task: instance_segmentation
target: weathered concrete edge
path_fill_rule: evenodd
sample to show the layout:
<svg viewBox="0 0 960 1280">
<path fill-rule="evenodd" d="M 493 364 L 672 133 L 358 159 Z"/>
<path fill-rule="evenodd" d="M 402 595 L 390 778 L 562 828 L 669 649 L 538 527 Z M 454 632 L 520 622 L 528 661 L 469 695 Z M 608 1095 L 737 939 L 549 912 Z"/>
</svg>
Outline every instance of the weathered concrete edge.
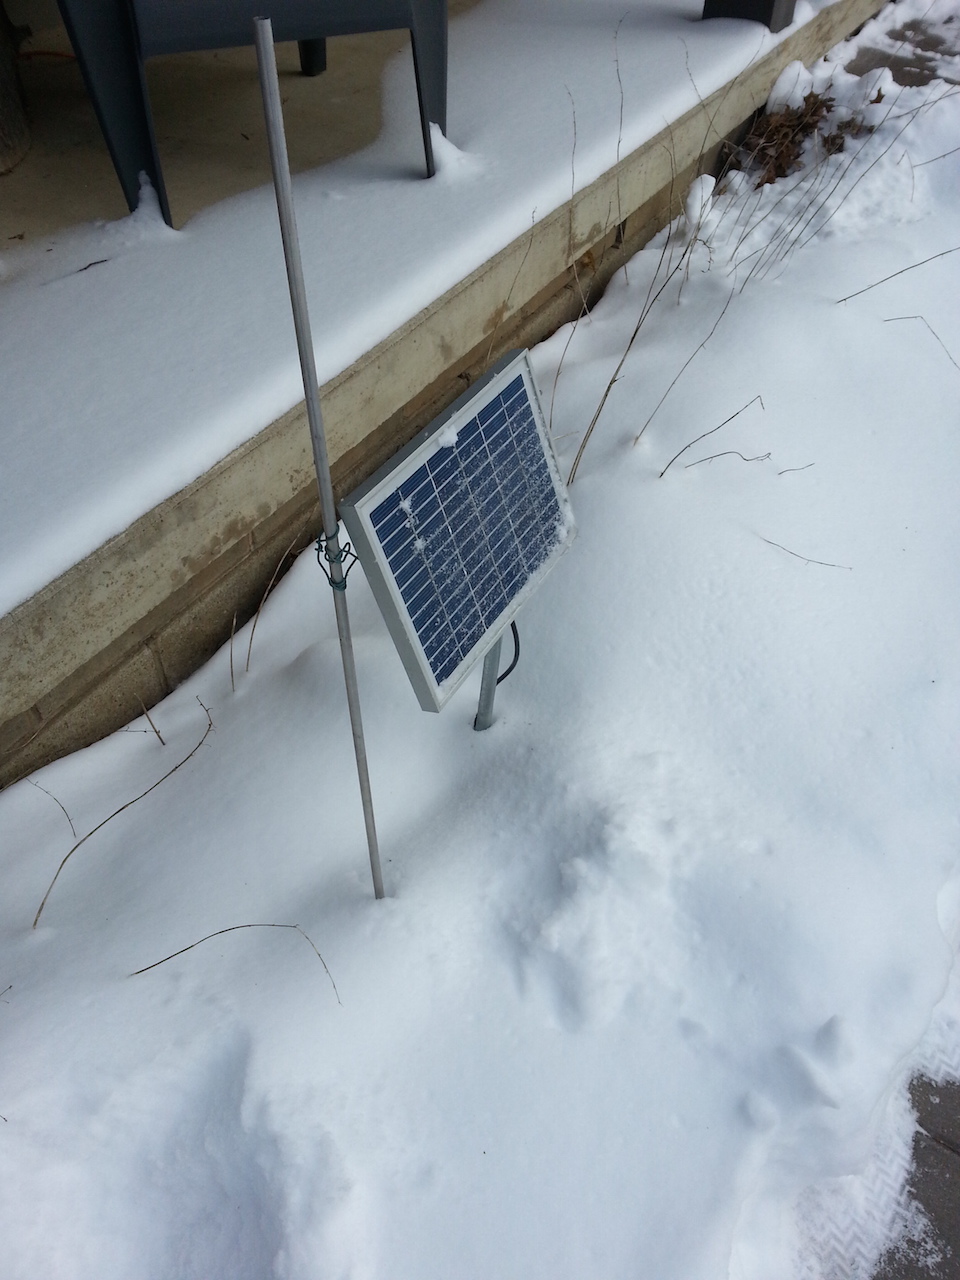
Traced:
<svg viewBox="0 0 960 1280">
<path fill-rule="evenodd" d="M 281 560 L 304 546 L 317 525 L 315 485 L 302 403 L 0 620 L 0 786 L 119 727 L 161 698 L 209 656 L 254 610 Z M 479 268 L 323 388 L 325 420 L 338 488 L 344 492 L 394 451 L 504 349 L 541 339 L 596 298 L 614 271 L 674 214 L 690 177 L 710 164 L 719 144 L 763 105 L 778 74 L 789 61 L 812 62 L 882 8 L 882 0 L 839 0 Z"/>
</svg>

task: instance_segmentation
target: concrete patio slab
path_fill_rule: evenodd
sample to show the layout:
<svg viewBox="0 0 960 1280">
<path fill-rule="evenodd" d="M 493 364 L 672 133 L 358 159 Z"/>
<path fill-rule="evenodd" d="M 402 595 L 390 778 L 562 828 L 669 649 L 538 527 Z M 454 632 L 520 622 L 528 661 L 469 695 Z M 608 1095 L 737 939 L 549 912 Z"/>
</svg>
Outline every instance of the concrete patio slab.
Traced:
<svg viewBox="0 0 960 1280">
<path fill-rule="evenodd" d="M 95 740 L 140 714 L 195 669 L 254 611 L 282 561 L 315 536 L 317 509 L 306 421 L 300 404 L 203 474 L 0 619 L 0 784 L 5 785 L 64 753 Z M 505 349 L 538 341 L 583 310 L 600 292 L 614 271 L 674 214 L 692 176 L 714 164 L 719 147 L 761 107 L 783 66 L 796 59 L 811 63 L 879 9 L 878 0 L 839 0 L 744 67 L 740 73 L 636 149 L 364 354 L 321 389 L 335 477 L 341 493 L 375 469 Z M 178 150 L 172 146 L 170 163 L 174 213 L 207 200 L 213 188 L 190 182 L 203 157 L 193 157 L 177 176 Z M 310 163 L 307 116 L 295 115 L 295 155 Z M 186 60 L 178 84 L 202 89 L 203 79 Z M 228 178 L 238 185 L 263 180 L 253 168 Z M 87 192 L 68 216 L 90 209 Z M 228 78 L 240 74 L 232 57 L 225 61 Z M 109 173 L 96 179 L 101 194 L 111 184 Z M 374 123 L 373 107 L 357 138 Z M 242 136 L 234 149 L 245 155 Z"/>
</svg>

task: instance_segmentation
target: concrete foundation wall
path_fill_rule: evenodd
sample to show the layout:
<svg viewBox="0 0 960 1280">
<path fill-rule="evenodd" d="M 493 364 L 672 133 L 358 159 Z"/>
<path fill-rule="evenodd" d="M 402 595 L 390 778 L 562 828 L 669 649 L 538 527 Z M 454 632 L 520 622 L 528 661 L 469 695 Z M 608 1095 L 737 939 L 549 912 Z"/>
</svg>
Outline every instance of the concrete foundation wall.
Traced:
<svg viewBox="0 0 960 1280">
<path fill-rule="evenodd" d="M 157 702 L 213 653 L 255 610 L 279 566 L 314 537 L 320 522 L 306 417 L 301 404 L 0 620 L 0 787 L 114 730 Z M 811 63 L 880 9 L 879 0 L 839 0 L 782 44 L 506 248 L 321 389 L 337 492 L 345 493 L 409 439 L 506 349 L 533 344 L 593 303 L 615 270 L 678 211 L 690 179 L 713 164 L 720 146 L 762 107 L 779 72 L 791 60 Z"/>
</svg>

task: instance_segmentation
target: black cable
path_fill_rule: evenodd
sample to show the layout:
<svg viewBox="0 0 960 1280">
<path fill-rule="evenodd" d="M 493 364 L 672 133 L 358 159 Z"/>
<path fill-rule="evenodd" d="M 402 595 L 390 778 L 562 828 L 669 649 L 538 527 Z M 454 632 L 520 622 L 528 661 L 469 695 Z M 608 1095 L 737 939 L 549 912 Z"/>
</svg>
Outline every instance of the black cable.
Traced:
<svg viewBox="0 0 960 1280">
<path fill-rule="evenodd" d="M 504 681 L 514 670 L 519 662 L 520 654 L 520 642 L 518 629 L 515 622 L 510 622 L 514 643 L 514 653 L 512 661 L 506 670 L 498 676 L 496 683 L 498 685 Z"/>
</svg>

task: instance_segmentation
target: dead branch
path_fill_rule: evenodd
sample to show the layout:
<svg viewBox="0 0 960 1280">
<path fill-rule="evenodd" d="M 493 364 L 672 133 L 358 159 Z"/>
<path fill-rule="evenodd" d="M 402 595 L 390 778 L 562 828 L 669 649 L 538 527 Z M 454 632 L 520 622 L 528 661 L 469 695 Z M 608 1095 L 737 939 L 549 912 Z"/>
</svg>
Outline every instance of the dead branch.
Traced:
<svg viewBox="0 0 960 1280">
<path fill-rule="evenodd" d="M 164 740 L 148 711 L 142 698 L 138 698 L 144 715 L 162 747 L 166 745 Z"/>
<path fill-rule="evenodd" d="M 659 478 L 663 477 L 672 464 L 690 448 L 703 439 L 715 433 L 731 422 L 754 403 L 760 401 L 761 408 L 765 410 L 761 395 L 759 394 L 715 427 L 703 433 L 691 441 L 675 454 L 660 473 Z"/>
<path fill-rule="evenodd" d="M 197 698 L 207 717 L 207 725 L 201 738 L 194 748 L 172 768 L 143 792 L 126 803 L 112 813 L 82 838 L 75 843 L 62 860 L 42 899 L 33 921 L 32 928 L 35 929 L 53 888 L 66 864 L 75 852 L 90 838 L 111 820 L 149 794 L 191 759 L 204 743 L 214 726 L 209 709 Z"/>
<path fill-rule="evenodd" d="M 825 562 L 807 557 L 795 552 L 776 542 L 766 538 L 758 534 L 762 541 L 785 552 L 790 555 L 803 561 L 808 564 L 813 564 L 825 567 L 832 567 L 852 571 L 852 566 L 847 566 L 830 562 Z"/>
<path fill-rule="evenodd" d="M 707 118 L 706 124 L 698 152 L 702 155 L 709 149 L 711 136 L 716 141 L 722 141 L 722 133 L 716 129 L 716 121 L 724 107 L 728 98 L 735 90 L 739 91 L 742 80 L 746 78 L 756 64 L 764 49 L 764 42 L 761 38 L 754 53 L 750 57 L 743 69 L 727 85 L 712 112 L 707 101 L 703 97 L 697 85 L 689 65 L 689 47 L 686 40 L 680 39 L 684 49 L 685 71 L 699 103 Z"/>
<path fill-rule="evenodd" d="M 960 146 L 957 146 L 939 155 L 922 162 L 917 162 L 915 167 L 924 167 L 925 165 L 934 163 L 942 159 L 946 158 L 960 150 Z"/>
<path fill-rule="evenodd" d="M 827 207 L 830 200 L 850 173 L 868 143 L 870 133 L 888 122 L 902 94 L 902 88 L 888 106 L 880 125 L 865 131 L 864 140 L 852 155 L 845 166 L 841 166 L 835 179 L 818 199 L 808 200 L 800 209 L 798 218 L 793 220 L 793 225 L 785 228 L 780 244 L 770 265 L 783 258 L 791 250 L 803 247 L 826 226 L 837 210 L 828 213 L 823 222 L 809 230 L 818 217 Z M 856 178 L 841 198 L 839 208 L 862 180 L 889 151 L 916 115 L 914 111 L 907 122 L 895 136 Z M 819 162 L 818 187 L 826 170 L 825 161 L 832 152 L 827 146 Z"/>
<path fill-rule="evenodd" d="M 231 926 L 216 931 L 172 953 L 164 958 L 133 972 L 129 976 L 139 976 L 179 956 L 213 938 L 235 931 L 254 928 L 294 929 L 306 940 L 320 961 L 332 985 L 338 1004 L 342 1005 L 336 985 L 328 967 L 317 947 L 309 936 L 298 924 L 276 923 L 254 923 Z"/>
<path fill-rule="evenodd" d="M 732 289 L 725 302 L 721 311 L 709 332 L 706 336 L 684 363 L 673 379 L 634 439 L 634 447 L 638 442 L 683 374 L 696 357 L 704 348 L 715 333 L 727 310 L 736 290 Z"/>
<path fill-rule="evenodd" d="M 897 316 L 884 319 L 884 323 L 907 320 L 917 320 L 923 323 L 931 334 L 939 344 L 953 365 L 960 371 L 960 366 L 935 330 L 922 315 L 912 315 L 908 316 Z"/>
<path fill-rule="evenodd" d="M 931 256 L 891 274 L 851 294 L 837 300 L 837 304 L 843 303 L 863 294 L 905 273 L 956 252 L 960 251 L 960 245 L 954 247 Z"/>
<path fill-rule="evenodd" d="M 736 456 L 745 462 L 753 462 L 770 460 L 771 455 L 770 451 L 764 454 L 751 457 L 747 457 L 737 450 L 728 450 L 695 461 L 689 464 L 685 464 L 685 470 L 704 463 L 708 463 L 725 456 Z"/>
<path fill-rule="evenodd" d="M 673 237 L 668 234 L 661 251 L 660 256 L 638 319 L 614 372 L 607 384 L 579 447 L 567 479 L 568 486 L 573 483 L 586 448 L 614 385 L 617 381 L 630 352 L 648 315 L 672 279 L 682 268 L 689 246 L 684 251 L 676 263 L 671 265 L 673 252 Z M 660 285 L 655 289 L 661 268 L 667 262 L 667 274 Z"/>
<path fill-rule="evenodd" d="M 620 29 L 625 18 L 625 13 L 618 22 L 614 32 L 614 61 L 619 93 L 619 110 L 618 133 L 616 153 L 616 188 L 618 233 L 622 244 L 623 221 L 620 166 L 623 131 L 624 107 L 624 90 L 619 57 L 618 41 Z M 625 278 L 629 280 L 626 263 L 624 269 Z"/>
<path fill-rule="evenodd" d="M 708 334 L 691 355 L 684 361 L 672 382 L 654 406 L 654 410 L 634 437 L 634 444 L 640 444 L 640 437 L 657 416 L 663 403 L 692 364 L 713 336 L 727 311 L 735 291 L 731 290 L 727 295 L 727 299 Z"/>
<path fill-rule="evenodd" d="M 801 467 L 793 467 L 784 469 L 778 472 L 778 476 L 789 473 L 803 471 L 815 465 L 816 463 L 812 462 Z"/>
<path fill-rule="evenodd" d="M 586 314 L 589 310 L 579 276 L 574 234 L 574 222 L 576 187 L 575 160 L 577 145 L 577 121 L 574 97 L 568 87 L 564 85 L 571 104 L 573 137 L 571 155 L 571 188 L 570 213 L 568 235 L 568 251 L 571 258 L 574 276 L 581 302 L 582 314 Z"/>
<path fill-rule="evenodd" d="M 233 616 L 229 644 L 229 668 L 231 687 L 231 691 L 235 694 L 234 651 L 234 643 L 237 620 L 237 612 L 235 611 Z"/>
<path fill-rule="evenodd" d="M 253 640 L 257 624 L 264 605 L 276 581 L 285 560 L 301 537 L 306 527 L 305 523 L 298 531 L 278 562 L 256 611 L 249 639 L 245 667 L 245 674 L 249 672 Z"/>
<path fill-rule="evenodd" d="M 508 312 L 513 293 L 527 260 L 534 240 L 536 221 L 536 207 L 533 208 L 531 216 L 531 230 L 528 242 L 509 290 L 504 301 L 502 310 L 495 323 L 481 373 L 485 373 L 489 369 L 491 357 L 498 332 Z"/>
<path fill-rule="evenodd" d="M 553 382 L 548 419 L 548 433 L 553 436 L 553 420 L 556 394 L 560 374 L 570 345 L 576 332 L 577 328 L 582 317 L 582 312 L 572 324 L 562 351 L 555 374 Z"/>
<path fill-rule="evenodd" d="M 56 796 L 31 778 L 27 780 L 38 789 L 42 791 L 55 801 L 60 808 L 67 820 L 71 828 L 74 838 L 76 838 L 76 830 L 73 821 L 65 807 Z"/>
<path fill-rule="evenodd" d="M 845 166 L 841 166 L 834 179 L 829 181 L 825 161 L 841 147 L 845 138 L 855 136 L 859 131 L 869 136 L 879 126 L 857 129 L 853 121 L 841 123 L 832 135 L 818 136 L 822 143 L 822 153 L 815 165 L 815 184 L 807 199 L 796 213 L 787 216 L 762 248 L 744 282 L 744 286 L 756 275 L 764 276 L 792 250 L 804 247 L 830 220 L 837 210 L 828 211 L 821 222 L 816 221 L 827 208 L 831 198 L 849 175 L 867 143 L 867 136 Z M 902 93 L 902 89 L 891 102 L 880 125 L 906 117 L 906 122 L 895 136 L 857 177 L 840 199 L 839 209 L 860 182 L 889 151 L 918 113 L 933 104 L 926 104 L 896 117 L 893 113 Z M 749 231 L 753 230 L 773 210 L 769 210 Z"/>
<path fill-rule="evenodd" d="M 920 104 L 920 106 L 912 108 L 895 116 L 890 117 L 894 120 L 897 120 L 916 115 L 920 111 L 927 110 L 943 101 L 956 96 L 960 93 L 960 88 L 954 87 L 949 87 L 942 92 L 937 98 L 928 100 Z"/>
</svg>

